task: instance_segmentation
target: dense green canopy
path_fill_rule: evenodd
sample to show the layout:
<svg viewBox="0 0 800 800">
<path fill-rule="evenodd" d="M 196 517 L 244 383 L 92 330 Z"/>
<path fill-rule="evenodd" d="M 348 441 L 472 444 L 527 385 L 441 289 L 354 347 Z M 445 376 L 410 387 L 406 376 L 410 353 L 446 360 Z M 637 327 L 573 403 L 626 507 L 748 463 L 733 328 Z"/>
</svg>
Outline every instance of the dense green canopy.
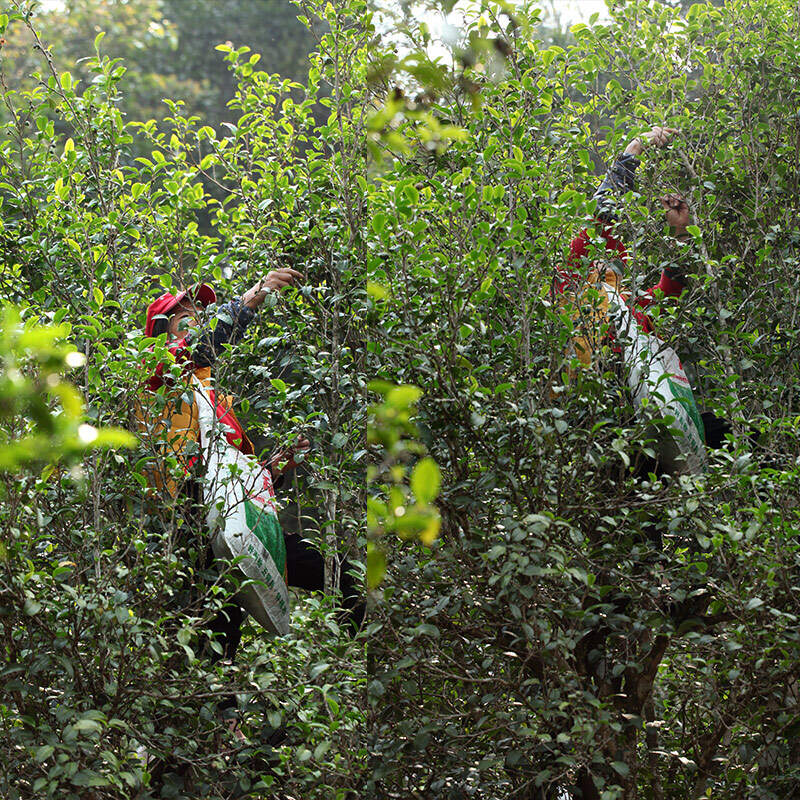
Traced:
<svg viewBox="0 0 800 800">
<path fill-rule="evenodd" d="M 705 4 L 628 0 L 560 35 L 542 31 L 540 10 L 487 2 L 459 33 L 451 61 L 434 54 L 426 4 L 397 8 L 391 32 L 376 32 L 373 10 L 360 0 L 301 5 L 305 28 L 289 28 L 296 12 L 267 2 L 82 1 L 29 17 L 23 4 L 1 19 L 5 121 L 0 140 L 1 319 L 0 324 L 0 673 L 0 795 L 16 798 L 507 798 L 600 800 L 793 797 L 800 790 L 797 681 L 800 554 L 797 328 L 800 303 L 800 20 L 793 0 L 742 0 Z M 303 271 L 304 287 L 269 300 L 247 337 L 219 359 L 215 379 L 247 424 L 279 441 L 303 432 L 315 441 L 304 478 L 285 495 L 326 555 L 327 586 L 335 593 L 341 559 L 349 555 L 371 603 L 364 627 L 352 637 L 331 596 L 296 594 L 290 635 L 272 639 L 248 622 L 236 664 L 210 662 L 204 645 L 211 620 L 236 590 L 235 571 L 206 561 L 208 538 L 179 501 L 151 487 L 147 468 L 159 459 L 179 478 L 182 468 L 136 420 L 139 404 L 154 401 L 145 380 L 169 356 L 164 337 L 144 337 L 144 309 L 160 293 L 206 279 L 231 298 L 279 264 Z M 664 267 L 687 280 L 683 298 L 648 308 L 655 336 L 678 351 L 701 409 L 731 422 L 731 434 L 700 474 L 662 475 L 647 466 L 670 422 L 635 410 L 621 353 L 628 341 L 595 314 L 601 291 L 559 295 L 553 285 L 575 235 L 588 224 L 591 256 L 605 260 L 592 193 L 625 146 L 657 124 L 680 129 L 665 147 L 644 149 L 635 190 L 619 196 L 615 235 L 628 246 L 623 280 L 634 296 L 656 283 Z M 693 214 L 686 242 L 673 238 L 658 198 L 677 192 Z M 234 690 L 246 741 L 235 738 L 216 710 Z M 599 335 L 594 368 L 581 367 L 573 343 L 580 334 Z M 171 366 L 173 388 L 182 388 L 180 364 Z"/>
</svg>

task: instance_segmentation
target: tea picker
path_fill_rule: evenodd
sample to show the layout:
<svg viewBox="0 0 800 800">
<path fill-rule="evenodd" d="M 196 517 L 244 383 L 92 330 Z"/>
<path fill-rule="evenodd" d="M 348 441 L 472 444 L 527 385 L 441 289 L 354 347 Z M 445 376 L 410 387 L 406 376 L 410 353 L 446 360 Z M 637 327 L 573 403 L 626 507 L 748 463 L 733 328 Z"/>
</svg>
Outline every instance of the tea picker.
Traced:
<svg viewBox="0 0 800 800">
<path fill-rule="evenodd" d="M 308 590 L 324 590 L 324 558 L 315 545 L 293 532 L 280 529 L 273 485 L 283 474 L 295 468 L 309 441 L 299 437 L 294 448 L 284 449 L 264 464 L 258 460 L 252 443 L 235 414 L 232 397 L 221 394 L 213 379 L 213 370 L 230 345 L 240 341 L 270 292 L 277 294 L 297 285 L 304 276 L 294 268 L 274 269 L 238 298 L 216 307 L 216 292 L 206 283 L 175 294 L 165 293 L 149 305 L 145 333 L 151 337 L 166 334 L 166 346 L 183 372 L 177 381 L 163 362 L 147 382 L 150 391 L 163 394 L 164 404 L 141 402 L 139 414 L 143 425 L 150 428 L 162 455 L 151 471 L 151 484 L 166 497 L 185 501 L 186 522 L 199 542 L 207 542 L 207 565 L 217 558 L 236 559 L 244 587 L 209 625 L 223 653 L 208 652 L 212 662 L 224 657 L 233 661 L 241 638 L 241 624 L 249 612 L 269 635 L 287 633 L 289 622 L 288 585 Z M 363 617 L 363 608 L 354 579 L 349 575 L 350 565 L 345 559 L 341 573 L 342 604 L 355 629 Z M 176 458 L 182 477 L 166 470 L 167 455 Z"/>
<path fill-rule="evenodd" d="M 579 333 L 572 342 L 574 354 L 585 368 L 596 368 L 603 342 L 599 332 L 605 331 L 614 352 L 619 356 L 637 417 L 648 422 L 660 417 L 667 425 L 659 425 L 657 471 L 669 474 L 704 471 L 706 461 L 705 446 L 719 447 L 730 426 L 728 422 L 698 410 L 689 380 L 675 351 L 656 336 L 646 311 L 661 298 L 679 299 L 686 287 L 684 277 L 672 267 L 664 267 L 658 283 L 634 298 L 623 285 L 623 271 L 630 261 L 627 249 L 617 234 L 617 196 L 635 190 L 635 173 L 646 146 L 663 148 L 680 133 L 674 128 L 655 126 L 649 132 L 632 140 L 611 167 L 594 196 L 597 206 L 595 230 L 599 237 L 594 239 L 587 228 L 572 240 L 567 264 L 558 270 L 554 284 L 557 294 L 572 297 L 578 307 L 591 305 L 591 309 L 578 324 Z M 688 203 L 680 195 L 670 194 L 659 198 L 677 247 L 685 247 L 690 220 Z M 602 248 L 599 258 L 595 251 Z"/>
</svg>

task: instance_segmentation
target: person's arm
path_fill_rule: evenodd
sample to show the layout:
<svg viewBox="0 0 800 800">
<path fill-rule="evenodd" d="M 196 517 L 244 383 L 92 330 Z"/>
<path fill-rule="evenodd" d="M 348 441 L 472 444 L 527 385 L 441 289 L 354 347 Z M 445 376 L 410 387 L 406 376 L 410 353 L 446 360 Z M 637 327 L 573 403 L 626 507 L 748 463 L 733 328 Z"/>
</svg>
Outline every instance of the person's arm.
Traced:
<svg viewBox="0 0 800 800">
<path fill-rule="evenodd" d="M 639 158 L 627 149 L 624 153 L 616 159 L 593 196 L 597 203 L 596 218 L 604 224 L 601 234 L 605 231 L 607 227 L 617 221 L 618 197 L 622 194 L 635 190 L 635 172 L 640 163 Z"/>
<path fill-rule="evenodd" d="M 605 223 L 610 224 L 617 221 L 617 196 L 626 192 L 635 190 L 635 171 L 640 163 L 640 158 L 645 148 L 650 145 L 660 148 L 665 146 L 673 136 L 679 133 L 677 129 L 659 126 L 654 126 L 651 130 L 631 140 L 620 157 L 612 165 L 593 197 L 598 201 L 596 217 Z"/>
<path fill-rule="evenodd" d="M 294 285 L 303 279 L 302 273 L 291 268 L 281 268 L 270 272 L 266 277 L 258 282 L 242 296 L 242 305 L 246 308 L 255 311 L 262 305 L 269 291 L 281 291 Z"/>
<path fill-rule="evenodd" d="M 671 234 L 674 238 L 673 247 L 677 249 L 676 256 L 673 264 L 664 268 L 659 282 L 647 290 L 645 294 L 637 298 L 636 304 L 642 308 L 650 306 L 656 299 L 657 292 L 666 297 L 678 299 L 686 288 L 686 259 L 691 260 L 692 255 L 689 243 L 690 236 L 686 230 L 691 221 L 688 204 L 683 198 L 678 195 L 672 194 L 661 198 L 661 203 L 664 210 Z"/>
<path fill-rule="evenodd" d="M 186 338 L 189 345 L 196 341 L 192 357 L 193 363 L 198 367 L 212 366 L 225 344 L 234 344 L 240 341 L 255 315 L 255 311 L 261 306 L 270 291 L 281 291 L 295 284 L 303 275 L 297 271 L 288 268 L 270 271 L 267 276 L 256 283 L 238 300 L 229 301 L 219 309 L 217 323 L 213 331 L 208 328 Z"/>
<path fill-rule="evenodd" d="M 192 352 L 192 360 L 196 367 L 205 367 L 212 366 L 216 361 L 218 354 L 222 352 L 224 344 L 234 344 L 240 340 L 254 316 L 254 311 L 237 300 L 233 300 L 223 305 L 217 312 L 217 323 L 213 330 L 209 327 L 190 332 L 185 343 L 190 347 L 194 345 Z"/>
<path fill-rule="evenodd" d="M 627 258 L 627 252 L 623 243 L 613 233 L 613 224 L 616 220 L 617 199 L 616 195 L 635 189 L 635 171 L 640 162 L 638 158 L 626 150 L 609 169 L 593 197 L 597 202 L 596 218 L 598 222 L 598 232 L 605 242 L 605 250 L 613 252 L 613 258 L 624 262 Z M 565 291 L 569 284 L 576 282 L 579 278 L 581 265 L 590 254 L 592 241 L 588 229 L 584 228 L 570 243 L 570 251 L 566 265 L 558 269 L 556 280 L 556 287 L 559 292 Z"/>
<path fill-rule="evenodd" d="M 627 259 L 627 252 L 623 243 L 613 234 L 613 224 L 617 221 L 618 195 L 635 190 L 635 171 L 640 162 L 639 158 L 648 144 L 663 148 L 674 135 L 679 133 L 678 129 L 654 126 L 651 130 L 631 141 L 621 156 L 616 159 L 593 196 L 597 203 L 596 218 L 599 224 L 598 232 L 605 241 L 605 250 L 610 252 L 611 258 L 624 264 Z M 558 270 L 555 288 L 562 293 L 569 284 L 577 280 L 582 263 L 590 254 L 591 238 L 586 228 L 571 242 L 567 264 Z M 685 233 L 684 210 L 689 214 L 683 199 L 672 196 L 662 200 L 669 222 L 673 225 L 670 215 L 675 216 L 674 235 L 678 237 Z M 679 296 L 684 287 L 668 282 L 676 276 L 665 271 L 659 284 L 649 290 L 650 303 L 655 289 L 660 289 L 671 296 Z"/>
</svg>

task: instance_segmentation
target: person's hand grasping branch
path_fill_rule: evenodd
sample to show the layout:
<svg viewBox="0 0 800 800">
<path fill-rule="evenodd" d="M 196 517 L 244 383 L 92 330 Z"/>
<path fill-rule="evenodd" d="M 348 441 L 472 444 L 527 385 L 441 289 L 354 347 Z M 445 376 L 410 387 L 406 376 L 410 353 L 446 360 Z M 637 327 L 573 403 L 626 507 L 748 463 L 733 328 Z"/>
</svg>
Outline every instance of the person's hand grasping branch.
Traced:
<svg viewBox="0 0 800 800">
<path fill-rule="evenodd" d="M 296 284 L 304 278 L 303 274 L 293 268 L 280 268 L 269 272 L 265 277 L 251 287 L 242 297 L 242 305 L 255 311 L 262 305 L 269 291 L 281 291 Z"/>
<path fill-rule="evenodd" d="M 681 134 L 678 129 L 660 126 L 654 126 L 651 130 L 634 139 L 629 143 L 624 152 L 637 157 L 641 155 L 646 146 L 651 145 L 661 148 L 665 146 L 674 135 Z"/>
</svg>

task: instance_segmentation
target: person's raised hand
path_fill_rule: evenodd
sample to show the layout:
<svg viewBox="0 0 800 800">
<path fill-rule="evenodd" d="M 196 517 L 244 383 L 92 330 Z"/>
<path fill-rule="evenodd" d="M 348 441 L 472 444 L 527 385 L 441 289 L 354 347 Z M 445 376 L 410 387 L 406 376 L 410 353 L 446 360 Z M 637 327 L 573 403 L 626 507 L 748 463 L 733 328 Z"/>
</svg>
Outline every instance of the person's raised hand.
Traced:
<svg viewBox="0 0 800 800">
<path fill-rule="evenodd" d="M 261 282 L 261 290 L 276 290 L 281 291 L 286 288 L 294 285 L 303 279 L 303 274 L 296 270 L 291 268 L 281 268 L 270 271 Z"/>
<path fill-rule="evenodd" d="M 680 134 L 679 129 L 661 126 L 654 126 L 651 130 L 637 137 L 629 143 L 624 153 L 640 156 L 645 147 L 650 145 L 661 148 L 665 146 L 673 136 Z"/>
<path fill-rule="evenodd" d="M 282 291 L 296 284 L 304 278 L 303 274 L 293 268 L 280 268 L 271 271 L 243 295 L 242 301 L 245 306 L 254 310 L 262 305 L 266 296 L 269 291 Z"/>
</svg>

